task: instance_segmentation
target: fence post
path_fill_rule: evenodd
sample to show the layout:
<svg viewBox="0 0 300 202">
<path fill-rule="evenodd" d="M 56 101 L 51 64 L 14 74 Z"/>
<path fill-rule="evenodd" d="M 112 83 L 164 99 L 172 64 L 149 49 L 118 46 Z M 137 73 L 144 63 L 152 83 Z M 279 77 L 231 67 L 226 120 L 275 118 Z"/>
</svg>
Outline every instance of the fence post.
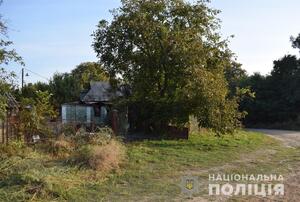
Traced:
<svg viewBox="0 0 300 202">
<path fill-rule="evenodd" d="M 118 111 L 116 110 L 112 110 L 112 120 L 111 118 L 112 124 L 111 122 L 113 132 L 117 135 L 118 133 Z"/>
<path fill-rule="evenodd" d="M 2 123 L 2 141 L 3 145 L 5 142 L 5 130 L 4 132 L 5 128 L 5 118 L 3 118 Z"/>
<path fill-rule="evenodd" d="M 9 134 L 9 115 L 7 110 L 6 117 L 6 144 L 10 143 L 9 142 L 9 136 L 8 138 Z"/>
</svg>

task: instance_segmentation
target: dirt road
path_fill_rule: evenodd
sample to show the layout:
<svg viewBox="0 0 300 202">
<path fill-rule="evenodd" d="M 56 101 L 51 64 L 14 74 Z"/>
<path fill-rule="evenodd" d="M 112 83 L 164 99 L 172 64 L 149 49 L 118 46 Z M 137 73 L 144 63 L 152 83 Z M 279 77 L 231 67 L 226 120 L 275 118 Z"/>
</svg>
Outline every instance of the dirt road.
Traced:
<svg viewBox="0 0 300 202">
<path fill-rule="evenodd" d="M 266 134 L 275 138 L 282 141 L 284 145 L 291 147 L 300 147 L 300 131 L 294 131 L 280 130 L 262 129 L 247 129 L 250 131 L 260 132 Z"/>
</svg>

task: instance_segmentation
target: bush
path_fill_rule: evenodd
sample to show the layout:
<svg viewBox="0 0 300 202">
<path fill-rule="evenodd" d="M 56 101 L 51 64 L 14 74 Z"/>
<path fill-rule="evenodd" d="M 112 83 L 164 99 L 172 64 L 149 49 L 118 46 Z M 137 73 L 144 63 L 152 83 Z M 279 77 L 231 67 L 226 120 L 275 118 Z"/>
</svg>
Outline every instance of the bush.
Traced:
<svg viewBox="0 0 300 202">
<path fill-rule="evenodd" d="M 58 139 L 52 143 L 52 154 L 53 152 L 54 156 L 61 157 L 68 157 L 74 150 L 74 146 L 71 142 L 64 139 Z"/>
<path fill-rule="evenodd" d="M 61 133 L 64 134 L 66 136 L 72 136 L 76 134 L 76 128 L 72 125 L 68 124 L 64 124 L 63 126 L 62 124 Z"/>
<path fill-rule="evenodd" d="M 118 141 L 114 139 L 111 139 L 107 144 L 103 145 L 85 145 L 81 146 L 73 156 L 74 157 L 70 160 L 74 163 L 79 164 L 82 166 L 87 166 L 95 170 L 103 172 L 108 172 L 119 168 L 119 166 L 125 158 L 125 147 Z"/>
<path fill-rule="evenodd" d="M 125 157 L 125 149 L 123 145 L 119 142 L 115 140 L 111 140 L 110 143 L 104 146 L 95 146 L 93 149 L 89 159 L 89 163 L 90 167 L 94 169 L 99 171 L 106 172 L 120 168 L 119 167 L 119 166 L 124 159 Z"/>
<path fill-rule="evenodd" d="M 6 158 L 14 156 L 25 157 L 31 150 L 30 148 L 26 146 L 26 144 L 22 141 L 13 141 L 8 144 L 9 145 L 0 144 L 0 157 L 2 158 Z"/>
<path fill-rule="evenodd" d="M 76 164 L 80 166 L 88 166 L 89 163 L 88 162 L 92 152 L 92 146 L 90 145 L 83 145 L 76 150 L 68 161 L 72 163 L 72 164 Z"/>
<path fill-rule="evenodd" d="M 114 135 L 114 133 L 111 128 L 105 127 L 103 128 L 97 128 L 95 133 L 89 136 L 89 144 L 98 145 L 104 145 L 108 144 Z"/>
</svg>

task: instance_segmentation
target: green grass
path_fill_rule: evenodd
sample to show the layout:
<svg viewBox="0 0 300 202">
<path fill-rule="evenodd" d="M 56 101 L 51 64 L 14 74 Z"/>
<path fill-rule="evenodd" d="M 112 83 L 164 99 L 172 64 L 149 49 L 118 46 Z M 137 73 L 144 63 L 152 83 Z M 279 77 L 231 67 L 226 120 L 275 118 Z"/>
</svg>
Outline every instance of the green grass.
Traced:
<svg viewBox="0 0 300 202">
<path fill-rule="evenodd" d="M 6 159 L 2 159 L 0 163 L 0 201 L 47 201 L 51 200 L 60 201 L 138 201 L 144 200 L 149 201 L 169 201 L 172 199 L 180 197 L 180 188 L 178 186 L 182 176 L 194 171 L 204 178 L 201 173 L 215 167 L 221 167 L 236 161 L 245 155 L 263 148 L 266 149 L 278 148 L 280 158 L 285 158 L 289 157 L 291 161 L 298 159 L 295 154 L 287 149 L 283 149 L 275 140 L 257 133 L 240 131 L 234 135 L 229 135 L 219 138 L 207 133 L 191 135 L 190 140 L 170 141 L 147 141 L 128 143 L 126 146 L 128 155 L 127 160 L 119 170 L 104 176 L 90 169 L 69 166 L 64 160 L 57 160 L 44 153 L 32 152 L 24 157 L 13 157 Z M 271 161 L 270 165 L 266 162 L 260 165 L 262 169 L 268 169 L 277 165 L 276 161 Z M 249 167 L 243 164 L 238 168 L 230 170 L 239 172 Z"/>
</svg>

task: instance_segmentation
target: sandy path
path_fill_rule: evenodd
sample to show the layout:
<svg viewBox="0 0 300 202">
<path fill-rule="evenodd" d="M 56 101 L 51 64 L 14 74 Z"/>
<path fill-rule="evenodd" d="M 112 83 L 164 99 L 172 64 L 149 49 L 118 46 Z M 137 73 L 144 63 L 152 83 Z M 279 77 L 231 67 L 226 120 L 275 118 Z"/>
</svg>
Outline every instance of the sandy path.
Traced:
<svg viewBox="0 0 300 202">
<path fill-rule="evenodd" d="M 250 131 L 260 132 L 282 141 L 284 145 L 292 147 L 300 147 L 300 131 L 293 131 L 281 130 L 263 129 L 247 129 Z"/>
</svg>

